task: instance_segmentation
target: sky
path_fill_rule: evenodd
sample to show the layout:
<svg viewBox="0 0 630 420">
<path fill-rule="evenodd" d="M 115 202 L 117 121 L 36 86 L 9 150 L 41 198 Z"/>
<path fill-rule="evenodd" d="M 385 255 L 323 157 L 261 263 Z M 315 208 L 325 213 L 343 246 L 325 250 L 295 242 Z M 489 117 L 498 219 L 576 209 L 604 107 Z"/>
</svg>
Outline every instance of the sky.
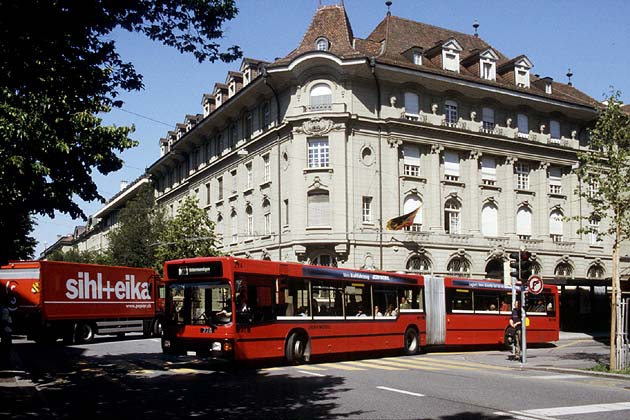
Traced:
<svg viewBox="0 0 630 420">
<path fill-rule="evenodd" d="M 572 82 L 574 86 L 597 100 L 603 100 L 613 87 L 622 92 L 621 99 L 630 104 L 630 26 L 627 21 L 630 11 L 630 0 L 530 0 L 526 1 L 466 0 L 393 0 L 391 8 L 392 15 L 472 35 L 474 19 L 479 21 L 478 35 L 498 51 L 511 58 L 524 54 L 534 63 L 532 73 L 552 77 L 555 81 L 566 83 L 568 68 L 573 72 Z M 94 171 L 93 176 L 101 195 L 109 199 L 119 192 L 121 181 L 132 182 L 143 174 L 146 168 L 159 158 L 159 140 L 188 114 L 202 113 L 201 100 L 203 93 L 212 93 L 215 82 L 224 83 L 228 71 L 239 71 L 240 60 L 227 64 L 219 62 L 199 64 L 191 55 L 183 55 L 172 49 L 138 35 L 122 31 L 111 33 L 123 60 L 130 61 L 144 78 L 143 91 L 122 93 L 123 107 L 103 116 L 104 125 L 135 125 L 135 132 L 130 136 L 139 142 L 139 146 L 120 154 L 125 163 L 122 169 L 106 176 Z M 268 61 L 284 56 L 298 46 L 320 2 L 324 5 L 339 4 L 341 0 L 237 0 L 238 16 L 224 25 L 224 39 L 218 41 L 224 46 L 239 45 L 243 51 L 243 56 Z M 387 13 L 385 0 L 345 0 L 344 3 L 355 37 L 366 38 Z M 86 224 L 82 219 L 74 220 L 63 214 L 57 214 L 54 218 L 38 217 L 33 236 L 38 242 L 35 258 L 47 247 L 55 243 L 59 236 L 71 234 L 76 226 Z M 87 203 L 77 199 L 86 215 L 92 215 L 103 206 L 98 202 Z"/>
</svg>

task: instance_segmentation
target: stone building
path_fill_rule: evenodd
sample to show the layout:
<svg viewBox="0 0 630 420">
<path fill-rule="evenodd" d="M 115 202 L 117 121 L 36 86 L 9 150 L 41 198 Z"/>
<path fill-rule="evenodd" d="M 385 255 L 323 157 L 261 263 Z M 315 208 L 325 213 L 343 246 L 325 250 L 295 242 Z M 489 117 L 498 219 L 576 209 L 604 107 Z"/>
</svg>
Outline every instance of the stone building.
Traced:
<svg viewBox="0 0 630 420">
<path fill-rule="evenodd" d="M 610 243 L 591 235 L 576 234 L 581 222 L 570 218 L 587 212 L 587 204 L 575 191 L 595 186 L 580 185 L 571 169 L 577 162 L 577 152 L 587 147 L 586 130 L 596 119 L 598 103 L 569 83 L 562 83 L 533 73 L 534 62 L 527 56 L 507 57 L 475 34 L 465 34 L 394 16 L 389 13 L 364 40 L 355 36 L 343 5 L 319 6 L 297 49 L 271 63 L 248 58 L 210 93 L 202 94 L 202 114 L 189 115 L 160 141 L 161 157 L 146 170 L 155 187 L 157 202 L 174 214 L 185 196 L 193 194 L 215 223 L 225 253 L 253 258 L 308 262 L 315 264 L 476 277 L 507 278 L 507 253 L 524 247 L 534 255 L 534 271 L 547 282 L 562 287 L 564 328 L 600 328 L 607 322 L 608 302 L 606 295 L 611 270 Z M 420 207 L 413 224 L 402 232 L 385 230 L 387 220 Z M 605 228 L 606 220 L 589 222 Z"/>
</svg>

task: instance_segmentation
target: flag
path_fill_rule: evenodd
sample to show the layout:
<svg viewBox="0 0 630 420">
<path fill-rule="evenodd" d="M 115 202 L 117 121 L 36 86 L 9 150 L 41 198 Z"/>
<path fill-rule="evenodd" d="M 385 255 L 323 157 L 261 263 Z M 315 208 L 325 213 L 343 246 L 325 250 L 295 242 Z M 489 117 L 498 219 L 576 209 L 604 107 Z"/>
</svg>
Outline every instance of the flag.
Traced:
<svg viewBox="0 0 630 420">
<path fill-rule="evenodd" d="M 415 218 L 417 214 L 420 209 L 420 205 L 419 207 L 412 211 L 406 214 L 399 216 L 393 218 L 387 221 L 386 228 L 390 230 L 400 230 L 412 225 Z"/>
</svg>

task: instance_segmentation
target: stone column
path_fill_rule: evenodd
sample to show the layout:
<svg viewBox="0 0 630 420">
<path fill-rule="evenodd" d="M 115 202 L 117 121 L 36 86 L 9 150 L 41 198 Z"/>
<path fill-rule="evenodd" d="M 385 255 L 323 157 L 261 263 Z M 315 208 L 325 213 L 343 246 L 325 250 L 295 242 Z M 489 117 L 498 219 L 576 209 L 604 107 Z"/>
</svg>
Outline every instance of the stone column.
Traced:
<svg viewBox="0 0 630 420">
<path fill-rule="evenodd" d="M 514 165 L 518 159 L 513 156 L 507 156 L 505 162 L 501 169 L 505 173 L 501 177 L 498 173 L 496 178 L 505 180 L 505 184 L 500 186 L 505 192 L 502 196 L 502 204 L 503 212 L 499 209 L 499 213 L 505 216 L 499 218 L 504 220 L 503 231 L 508 236 L 514 237 L 516 234 L 516 216 L 517 208 L 515 188 L 514 169 Z"/>
<path fill-rule="evenodd" d="M 536 195 L 534 200 L 532 200 L 535 204 L 534 214 L 533 237 L 544 240 L 549 238 L 549 217 L 550 207 L 548 189 L 547 171 L 550 165 L 549 162 L 541 161 L 534 177 L 534 190 Z"/>
<path fill-rule="evenodd" d="M 430 201 L 424 203 L 425 207 L 427 224 L 429 231 L 444 233 L 444 224 L 442 214 L 443 201 L 441 183 L 441 152 L 445 149 L 440 144 L 433 144 L 431 148 L 430 163 L 430 167 L 427 173 L 427 186 L 428 194 L 425 201 Z"/>
<path fill-rule="evenodd" d="M 466 224 L 470 233 L 476 236 L 480 236 L 480 219 L 481 209 L 480 205 L 479 180 L 480 175 L 479 166 L 479 160 L 482 155 L 479 151 L 474 150 L 470 152 L 469 159 L 467 160 L 468 166 L 467 176 L 465 180 L 466 186 L 466 190 L 464 194 L 465 200 L 463 210 L 467 216 L 467 222 Z"/>
</svg>

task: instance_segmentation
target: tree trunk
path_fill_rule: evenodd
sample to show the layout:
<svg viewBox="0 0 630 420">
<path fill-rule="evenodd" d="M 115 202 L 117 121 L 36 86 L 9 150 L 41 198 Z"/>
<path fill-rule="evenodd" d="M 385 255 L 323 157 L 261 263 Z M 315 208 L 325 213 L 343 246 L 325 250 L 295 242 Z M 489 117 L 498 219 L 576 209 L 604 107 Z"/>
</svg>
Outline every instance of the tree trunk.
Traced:
<svg viewBox="0 0 630 420">
<path fill-rule="evenodd" d="M 620 342 L 617 337 L 618 323 L 619 323 L 618 319 L 620 303 L 619 275 L 618 271 L 619 259 L 619 249 L 620 227 L 616 226 L 615 237 L 613 245 L 612 266 L 612 285 L 611 308 L 611 320 L 610 343 L 610 359 L 609 370 L 617 370 L 619 369 L 617 357 L 618 353 L 618 349 Z"/>
</svg>

